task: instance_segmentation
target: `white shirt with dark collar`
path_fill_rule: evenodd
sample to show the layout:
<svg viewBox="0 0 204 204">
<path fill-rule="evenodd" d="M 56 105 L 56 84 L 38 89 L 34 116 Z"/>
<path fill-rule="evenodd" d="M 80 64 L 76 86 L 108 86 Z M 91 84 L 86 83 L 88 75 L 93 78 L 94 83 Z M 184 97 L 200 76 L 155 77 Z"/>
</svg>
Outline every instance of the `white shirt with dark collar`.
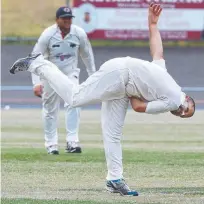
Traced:
<svg viewBox="0 0 204 204">
<path fill-rule="evenodd" d="M 43 54 L 44 58 L 50 61 L 56 65 L 63 73 L 67 74 L 71 72 L 77 68 L 78 62 L 78 56 L 80 55 L 86 67 L 89 76 L 96 71 L 95 67 L 94 58 L 91 46 L 86 34 L 83 29 L 75 25 L 71 25 L 70 33 L 65 36 L 62 35 L 61 31 L 57 25 L 58 24 L 54 24 L 46 29 L 44 31 L 39 38 L 33 50 L 33 53 L 37 53 L 41 52 Z M 35 75 L 32 75 L 32 80 L 34 85 L 40 83 L 39 77 Z"/>
</svg>

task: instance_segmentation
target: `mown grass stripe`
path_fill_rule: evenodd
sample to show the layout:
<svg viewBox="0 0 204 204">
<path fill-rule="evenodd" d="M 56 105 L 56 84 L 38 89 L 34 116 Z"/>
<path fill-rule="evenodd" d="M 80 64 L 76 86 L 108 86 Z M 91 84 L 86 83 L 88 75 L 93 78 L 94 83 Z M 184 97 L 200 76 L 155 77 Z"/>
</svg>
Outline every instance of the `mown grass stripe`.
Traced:
<svg viewBox="0 0 204 204">
<path fill-rule="evenodd" d="M 25 199 L 16 199 L 2 198 L 1 201 L 2 204 L 107 204 L 111 203 L 111 204 L 115 203 L 120 204 L 131 204 L 136 202 L 134 201 L 125 201 L 119 202 L 121 201 L 112 202 L 114 201 L 109 202 L 108 200 L 106 201 L 102 201 L 84 200 L 56 200 L 58 199 L 53 200 L 49 200 Z M 155 203 L 155 202 L 151 204 L 161 204 L 159 203 Z M 142 203 L 145 204 L 149 204 L 147 203 Z"/>
<path fill-rule="evenodd" d="M 87 162 L 93 163 L 98 162 L 105 162 L 104 151 L 103 149 L 93 149 L 88 148 L 84 149 L 83 154 L 67 154 L 62 152 L 59 156 L 52 156 L 47 154 L 44 149 L 28 148 L 3 148 L 2 151 L 2 163 L 10 161 L 24 161 L 35 162 L 39 161 L 54 162 L 82 162 L 80 163 Z M 204 153 L 184 152 L 159 152 L 153 151 L 151 152 L 134 150 L 123 150 L 123 159 L 124 163 L 134 163 L 141 164 L 139 163 L 148 164 L 154 164 L 177 165 L 182 165 L 187 166 L 191 165 L 198 166 L 204 166 Z"/>
</svg>

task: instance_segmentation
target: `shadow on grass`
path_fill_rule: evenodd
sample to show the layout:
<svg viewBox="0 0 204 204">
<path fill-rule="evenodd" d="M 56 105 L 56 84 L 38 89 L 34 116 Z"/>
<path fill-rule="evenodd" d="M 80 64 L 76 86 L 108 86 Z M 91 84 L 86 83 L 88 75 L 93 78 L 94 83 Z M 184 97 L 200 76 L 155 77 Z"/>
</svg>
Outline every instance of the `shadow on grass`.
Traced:
<svg viewBox="0 0 204 204">
<path fill-rule="evenodd" d="M 16 199 L 2 198 L 1 201 L 2 204 L 53 204 L 68 204 L 66 203 L 73 204 L 98 204 L 115 203 L 119 204 L 126 203 L 135 203 L 135 201 L 127 199 L 127 201 L 115 201 L 108 202 L 108 199 L 107 201 L 103 201 L 83 200 L 57 200 L 59 199 L 49 200 L 29 199 L 23 199 L 25 198 L 20 199 Z M 138 189 L 139 192 L 141 196 L 154 196 L 154 195 L 158 196 L 174 194 L 181 196 L 181 195 L 188 196 L 200 196 L 204 195 L 204 187 L 181 187 L 171 188 L 173 187 L 168 188 L 164 188 L 160 187 L 161 188 L 144 188 Z M 94 192 L 101 193 L 105 191 L 106 190 L 98 189 L 82 189 L 67 188 L 63 189 L 59 189 L 59 191 L 64 191 L 62 192 L 71 191 L 75 191 L 79 193 L 79 195 L 83 192 Z M 154 202 L 148 201 L 150 202 L 142 202 L 142 204 L 161 204 L 158 202 Z"/>
<path fill-rule="evenodd" d="M 143 194 L 143 193 L 147 194 L 148 193 L 152 194 L 156 193 L 163 194 L 178 194 L 182 195 L 180 194 L 187 195 L 204 195 L 204 187 L 172 187 L 164 188 L 160 187 L 158 188 L 142 188 L 138 189 L 139 192 Z"/>
<path fill-rule="evenodd" d="M 127 198 L 127 201 L 118 201 L 118 200 L 114 202 L 115 201 L 101 201 L 85 200 L 56 200 L 58 199 L 52 200 L 46 200 L 28 199 L 10 199 L 4 198 L 0 201 L 2 201 L 2 204 L 111 204 L 115 203 L 120 204 L 128 204 L 126 203 L 132 204 L 136 202 L 134 201 L 129 201 Z M 150 202 L 146 203 L 142 202 L 142 204 L 161 204 L 157 202 Z M 98 199 L 100 200 L 100 198 Z"/>
<path fill-rule="evenodd" d="M 139 193 L 143 195 L 148 194 L 152 195 L 157 194 L 170 194 L 189 195 L 193 195 L 197 196 L 200 195 L 204 195 L 204 187 L 170 187 L 166 188 L 160 187 L 158 188 L 142 188 L 136 189 Z M 91 187 L 90 189 L 84 188 L 62 188 L 64 189 L 59 189 L 59 191 L 68 192 L 72 191 L 79 192 L 99 192 L 97 193 L 105 192 L 105 189 L 97 188 L 92 189 Z"/>
</svg>

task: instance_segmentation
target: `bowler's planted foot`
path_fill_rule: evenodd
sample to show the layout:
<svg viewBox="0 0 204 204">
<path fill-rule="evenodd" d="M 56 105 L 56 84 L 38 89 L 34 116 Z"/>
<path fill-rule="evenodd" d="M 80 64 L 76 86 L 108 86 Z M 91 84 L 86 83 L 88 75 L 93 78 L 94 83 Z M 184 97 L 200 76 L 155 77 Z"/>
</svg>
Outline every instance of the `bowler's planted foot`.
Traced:
<svg viewBox="0 0 204 204">
<path fill-rule="evenodd" d="M 119 179 L 117 180 L 111 180 L 107 181 L 106 186 L 106 188 L 109 192 L 114 193 L 119 193 L 123 196 L 127 195 L 130 196 L 137 196 L 139 195 L 138 192 L 134 191 L 136 190 L 131 190 L 125 182 L 124 179 Z"/>
</svg>

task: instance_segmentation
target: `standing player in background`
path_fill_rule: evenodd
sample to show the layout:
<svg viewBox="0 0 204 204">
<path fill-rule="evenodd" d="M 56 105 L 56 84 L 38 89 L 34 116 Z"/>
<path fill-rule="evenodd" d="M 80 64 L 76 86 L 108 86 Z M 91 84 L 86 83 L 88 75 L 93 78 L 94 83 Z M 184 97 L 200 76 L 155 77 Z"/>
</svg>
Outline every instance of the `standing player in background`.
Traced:
<svg viewBox="0 0 204 204">
<path fill-rule="evenodd" d="M 72 24 L 72 18 L 74 17 L 70 8 L 68 7 L 60 7 L 56 13 L 56 24 L 53 25 L 44 30 L 34 48 L 32 53 L 42 53 L 45 59 L 49 60 L 57 66 L 74 84 L 78 85 L 79 81 L 79 77 L 80 69 L 77 68 L 78 60 L 78 55 L 79 53 L 86 67 L 89 76 L 95 72 L 95 68 L 93 52 L 85 31 L 81 28 L 77 26 Z M 45 139 L 45 146 L 49 154 L 59 154 L 58 147 L 57 119 L 60 106 L 60 98 L 58 94 L 51 88 L 47 80 L 38 78 L 40 77 L 32 73 L 32 78 L 34 94 L 39 97 L 42 97 L 43 114 L 43 118 Z M 67 145 L 66 146 L 66 152 L 71 153 L 81 153 L 81 148 L 79 144 L 78 132 L 80 116 L 80 108 L 72 108 L 65 102 L 65 108 L 66 110 L 65 115 L 66 129 L 67 133 L 66 138 Z"/>
</svg>

